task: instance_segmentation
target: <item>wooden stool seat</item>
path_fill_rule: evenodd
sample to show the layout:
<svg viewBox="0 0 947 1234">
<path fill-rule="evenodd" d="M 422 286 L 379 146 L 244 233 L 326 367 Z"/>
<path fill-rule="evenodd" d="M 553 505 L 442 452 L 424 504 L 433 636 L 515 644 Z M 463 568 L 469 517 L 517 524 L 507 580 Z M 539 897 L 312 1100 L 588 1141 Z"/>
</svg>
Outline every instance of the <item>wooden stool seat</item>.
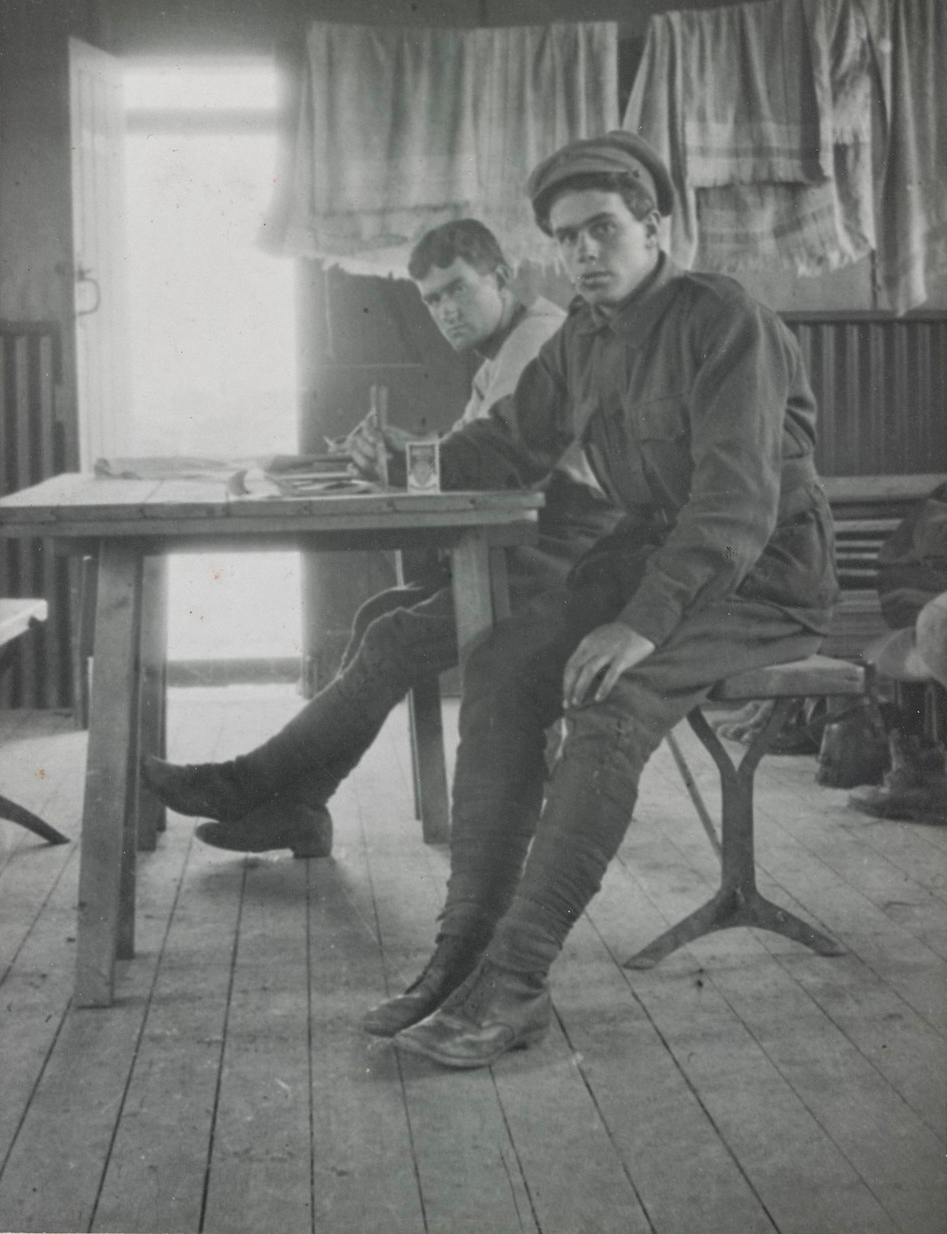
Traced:
<svg viewBox="0 0 947 1234">
<path fill-rule="evenodd" d="M 754 737 L 739 765 L 734 764 L 700 708 L 695 708 L 686 718 L 720 770 L 722 793 L 721 826 L 721 885 L 715 896 L 626 961 L 625 968 L 649 969 L 680 947 L 716 930 L 743 926 L 766 929 L 802 943 L 821 955 L 832 956 L 843 954 L 842 946 L 807 922 L 763 897 L 756 887 L 753 824 L 753 784 L 756 767 L 779 734 L 789 714 L 794 699 L 814 695 L 833 697 L 856 697 L 868 692 L 868 669 L 855 664 L 815 654 L 807 659 L 744 672 L 720 682 L 709 697 L 715 701 L 775 700 L 775 707 L 760 732 Z"/>
</svg>

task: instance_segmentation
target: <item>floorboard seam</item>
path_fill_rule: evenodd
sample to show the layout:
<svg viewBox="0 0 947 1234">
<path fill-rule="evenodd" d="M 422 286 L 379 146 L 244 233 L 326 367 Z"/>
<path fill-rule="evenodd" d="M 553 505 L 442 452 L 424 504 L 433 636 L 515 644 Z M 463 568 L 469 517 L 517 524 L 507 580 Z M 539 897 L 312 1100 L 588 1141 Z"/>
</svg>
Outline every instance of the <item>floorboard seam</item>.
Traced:
<svg viewBox="0 0 947 1234">
<path fill-rule="evenodd" d="M 248 870 L 248 859 L 244 858 L 240 888 L 240 897 L 234 934 L 226 999 L 226 1008 L 223 1025 L 213 1102 L 210 1121 L 210 1130 L 202 1190 L 198 1231 L 204 1232 L 209 1193 L 213 1154 L 223 1075 L 223 1067 L 227 1044 L 227 1039 L 237 965 L 238 950 Z"/>
<path fill-rule="evenodd" d="M 538 1234 L 543 1234 L 542 1227 L 524 1166 L 519 1154 L 501 1094 L 498 1087 L 494 1070 L 492 1065 L 489 1069 L 499 1111 L 507 1136 L 510 1147 L 516 1160 L 517 1166 L 530 1207 L 531 1214 Z M 518 1217 L 519 1211 L 514 1188 L 510 1179 L 512 1196 Z M 508 1178 L 509 1173 L 505 1158 L 501 1155 Z"/>
<path fill-rule="evenodd" d="M 785 881 L 772 873 L 757 857 L 756 862 L 757 872 L 779 889 L 792 906 L 804 913 L 828 935 L 836 937 L 838 933 L 807 904 L 799 900 L 793 890 L 785 885 Z M 870 971 L 886 988 L 937 1033 L 941 1028 L 902 995 L 895 984 L 883 973 L 878 971 L 847 937 L 844 941 L 847 953 Z M 848 889 L 885 917 L 891 928 L 899 931 L 914 944 L 922 947 L 941 967 L 945 961 L 911 931 L 886 914 L 866 895 L 846 879 L 841 879 Z M 678 854 L 683 864 L 710 888 L 715 889 L 718 884 L 716 878 L 712 878 L 694 864 L 671 835 L 666 833 L 665 838 Z M 641 892 L 670 926 L 671 920 L 648 893 L 623 855 L 619 853 L 616 859 L 621 868 L 633 879 Z M 821 860 L 820 864 L 834 877 L 842 878 Z M 802 846 L 807 855 L 819 860 L 817 856 Z M 770 955 L 777 954 L 765 948 Z"/>
<path fill-rule="evenodd" d="M 768 946 L 767 931 L 755 931 L 756 941 L 767 958 L 774 962 L 793 984 L 815 1008 L 823 1016 L 836 1028 L 861 1058 L 865 1060 L 886 1084 L 900 1099 L 916 1118 L 920 1116 L 871 1057 L 844 1029 L 832 1015 L 798 979 L 791 966 L 785 963 L 783 958 L 785 954 Z M 852 948 L 848 944 L 848 956 L 864 967 L 919 1021 L 936 1033 L 937 1029 L 900 994 L 896 987 L 892 985 Z M 764 870 L 759 870 L 784 893 L 794 908 L 805 911 L 810 917 L 831 934 L 827 926 L 789 891 L 780 881 Z M 636 877 L 632 868 L 619 856 L 619 863 L 657 913 L 670 925 L 670 920 Z M 692 865 L 671 838 L 667 837 L 669 842 L 678 852 L 683 863 L 710 885 L 711 881 Z M 715 981 L 714 986 L 726 1001 L 726 997 Z M 828 960 L 836 957 L 819 957 Z"/>
<path fill-rule="evenodd" d="M 640 1191 L 620 1150 L 606 1116 L 598 1100 L 579 1053 L 574 1047 L 565 1022 L 557 1009 L 553 1006 L 553 1011 L 581 1078 L 582 1082 L 595 1109 L 622 1170 L 648 1224 L 651 1234 L 656 1234 L 657 1228 Z"/>
<path fill-rule="evenodd" d="M 616 965 L 633 999 L 640 1009 L 713 1130 L 763 1212 L 775 1231 L 779 1234 L 780 1228 L 773 1214 L 749 1176 L 720 1126 L 714 1118 L 701 1095 L 680 1063 L 674 1051 L 640 996 L 633 986 L 630 978 L 594 921 L 586 913 L 586 918 L 608 955 Z"/>
<path fill-rule="evenodd" d="M 732 1012 L 739 1020 L 745 1030 L 812 1119 L 835 1148 L 883 1211 L 899 1229 L 905 1229 L 902 1223 L 874 1187 L 871 1177 L 867 1177 L 815 1110 L 793 1083 L 777 1060 L 771 1053 L 749 1023 L 742 1017 L 719 985 L 711 981 L 719 995 Z M 905 1230 L 905 1234 L 912 1234 L 911 1230 Z M 932 1138 L 937 1139 L 933 1132 L 930 1132 Z M 922 1123 L 925 1131 L 930 1131 Z M 901 1097 L 902 1102 L 910 1109 Z"/>
<path fill-rule="evenodd" d="M 38 907 L 28 927 L 8 963 L 0 975 L 0 988 L 4 984 L 14 967 L 23 949 L 49 903 L 68 867 L 75 857 L 79 850 L 79 845 L 75 843 L 66 857 L 42 901 Z"/>
<path fill-rule="evenodd" d="M 42 1064 L 30 1089 L 30 1095 L 24 1106 L 2 1162 L 0 1162 L 0 1179 L 1 1181 L 6 1168 L 30 1109 L 33 1099 L 39 1088 L 48 1065 L 54 1051 L 70 1010 L 72 1002 L 71 998 L 66 1002 Z"/>
<path fill-rule="evenodd" d="M 128 1069 L 105 1154 L 97 1188 L 90 1212 L 88 1230 L 93 1229 L 112 1155 L 132 1081 L 150 1011 L 157 987 L 163 959 L 183 883 L 183 872 L 175 889 L 145 1002 Z M 193 840 L 192 836 L 185 851 L 182 872 L 185 867 Z"/>
<path fill-rule="evenodd" d="M 386 960 L 372 869 L 371 850 L 365 828 L 365 821 L 361 802 L 356 795 L 355 802 L 360 837 L 364 853 L 367 878 L 375 925 L 373 936 L 379 951 L 382 968 L 382 977 L 386 994 L 390 994 L 388 975 L 388 964 Z M 428 1218 L 418 1159 L 405 1078 L 400 1054 L 396 1049 L 394 1053 L 406 1126 L 410 1148 L 416 1187 L 423 1225 L 424 1234 L 429 1232 Z M 357 906 L 353 905 L 359 917 L 363 917 Z"/>
</svg>

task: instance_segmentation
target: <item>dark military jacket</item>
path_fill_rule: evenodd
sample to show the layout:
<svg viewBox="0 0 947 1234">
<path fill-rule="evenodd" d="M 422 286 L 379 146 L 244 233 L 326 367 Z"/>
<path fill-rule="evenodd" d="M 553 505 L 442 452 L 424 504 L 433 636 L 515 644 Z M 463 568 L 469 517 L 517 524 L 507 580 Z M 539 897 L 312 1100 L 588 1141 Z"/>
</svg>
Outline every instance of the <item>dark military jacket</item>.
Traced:
<svg viewBox="0 0 947 1234">
<path fill-rule="evenodd" d="M 513 395 L 495 404 L 490 415 L 450 435 L 441 445 L 442 478 L 447 488 L 499 488 L 538 483 L 575 438 L 581 441 L 605 492 L 629 515 L 608 545 L 620 560 L 623 535 L 630 553 L 640 551 L 642 524 L 655 529 L 654 548 L 620 616 L 630 627 L 660 645 L 691 609 L 730 594 L 744 594 L 792 612 L 809 628 L 824 631 L 836 592 L 830 518 L 813 466 L 816 408 L 797 344 L 781 320 L 726 276 L 683 272 L 663 253 L 655 273 L 611 317 L 578 300 L 561 328 L 526 368 Z"/>
</svg>

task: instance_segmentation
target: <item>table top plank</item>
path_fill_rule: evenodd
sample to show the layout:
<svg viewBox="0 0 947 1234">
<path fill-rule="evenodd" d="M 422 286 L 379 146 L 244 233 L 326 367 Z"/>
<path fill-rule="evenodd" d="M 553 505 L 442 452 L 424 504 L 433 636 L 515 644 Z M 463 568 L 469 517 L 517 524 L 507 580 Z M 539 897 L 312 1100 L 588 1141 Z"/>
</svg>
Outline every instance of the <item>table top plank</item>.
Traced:
<svg viewBox="0 0 947 1234">
<path fill-rule="evenodd" d="M 0 500 L 0 533 L 10 536 L 37 534 L 66 537 L 146 537 L 291 533 L 443 532 L 454 529 L 536 523 L 536 512 L 545 502 L 541 494 L 528 491 L 462 492 L 422 495 L 394 492 L 336 494 L 314 497 L 236 498 L 227 491 L 225 482 L 209 479 L 181 480 L 125 480 L 66 473 Z"/>
<path fill-rule="evenodd" d="M 64 473 L 4 497 L 0 503 L 1 524 L 21 522 L 67 522 L 79 512 L 84 519 L 138 517 L 139 510 L 161 483 L 153 480 L 96 480 L 93 476 L 77 473 Z"/>
<path fill-rule="evenodd" d="M 211 519 L 228 517 L 231 499 L 225 479 L 217 480 L 210 478 L 182 479 L 164 479 L 154 482 L 154 491 L 148 494 L 141 503 L 141 515 L 143 519 L 160 518 L 196 518 Z M 98 480 L 99 484 L 111 485 L 114 481 L 110 479 Z"/>
</svg>

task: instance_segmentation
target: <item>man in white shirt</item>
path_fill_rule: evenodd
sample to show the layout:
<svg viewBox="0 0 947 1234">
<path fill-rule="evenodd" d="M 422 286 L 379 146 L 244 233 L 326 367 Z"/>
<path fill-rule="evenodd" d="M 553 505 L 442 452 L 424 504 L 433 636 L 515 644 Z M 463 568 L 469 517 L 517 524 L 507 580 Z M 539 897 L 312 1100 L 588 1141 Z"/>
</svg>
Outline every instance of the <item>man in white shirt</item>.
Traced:
<svg viewBox="0 0 947 1234">
<path fill-rule="evenodd" d="M 164 804 L 179 813 L 209 818 L 197 828 L 197 836 L 210 845 L 239 852 L 289 848 L 299 857 L 324 856 L 331 851 L 332 821 L 325 804 L 343 778 L 355 767 L 391 710 L 422 677 L 445 671 L 457 663 L 456 631 L 449 577 L 442 566 L 418 583 L 380 593 L 359 609 L 338 676 L 277 734 L 255 750 L 223 764 L 175 765 L 150 757 L 143 762 L 144 779 Z M 469 219 L 444 224 L 423 236 L 411 255 L 408 270 L 439 329 L 458 353 L 473 351 L 483 357 L 467 406 L 451 432 L 485 415 L 497 401 L 513 392 L 523 368 L 558 329 L 566 314 L 542 297 L 527 306 L 512 290 L 510 268 L 495 237 L 482 223 Z M 602 494 L 580 449 L 569 449 L 545 484 L 546 506 L 540 516 L 540 544 L 512 551 L 509 572 L 514 607 L 563 580 L 573 563 L 616 523 L 618 516 Z M 389 433 L 389 445 L 403 448 L 407 434 Z"/>
</svg>

